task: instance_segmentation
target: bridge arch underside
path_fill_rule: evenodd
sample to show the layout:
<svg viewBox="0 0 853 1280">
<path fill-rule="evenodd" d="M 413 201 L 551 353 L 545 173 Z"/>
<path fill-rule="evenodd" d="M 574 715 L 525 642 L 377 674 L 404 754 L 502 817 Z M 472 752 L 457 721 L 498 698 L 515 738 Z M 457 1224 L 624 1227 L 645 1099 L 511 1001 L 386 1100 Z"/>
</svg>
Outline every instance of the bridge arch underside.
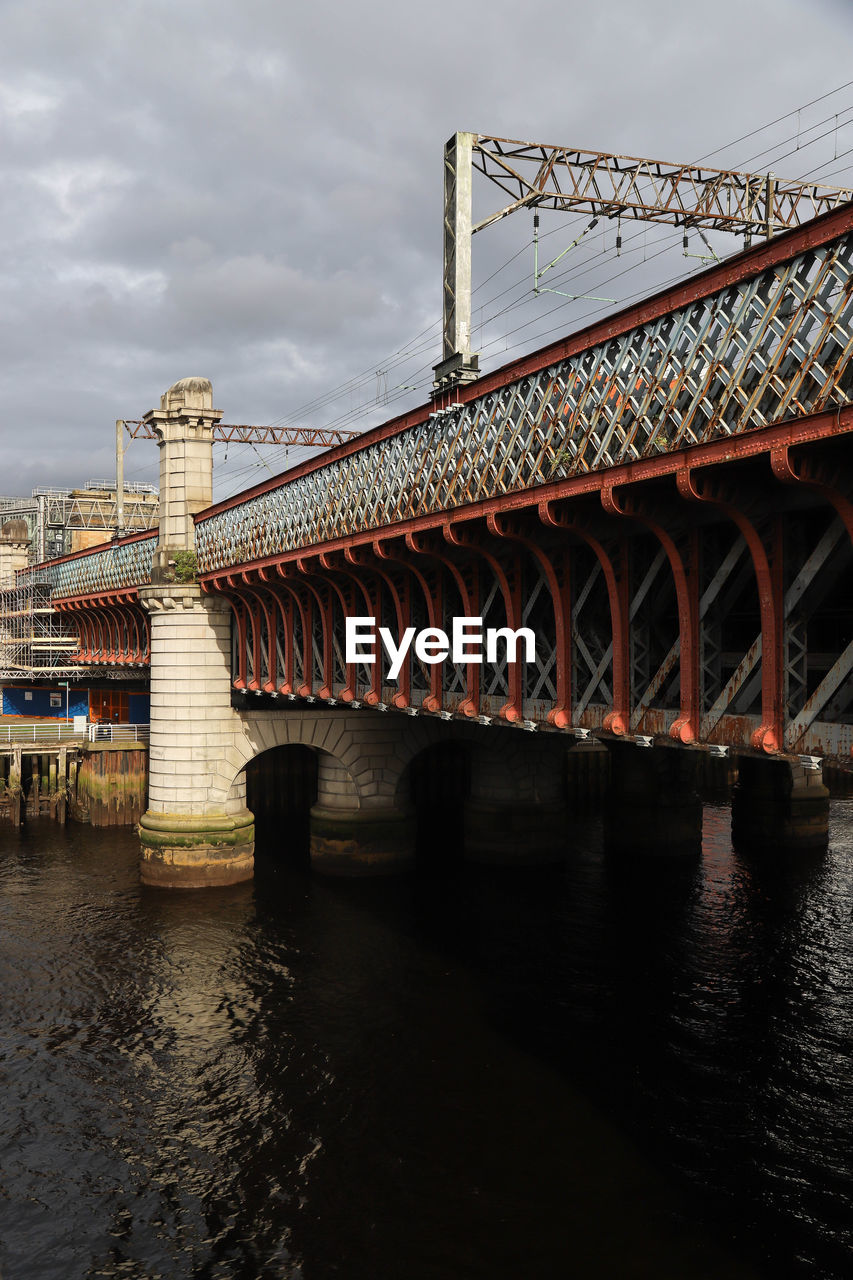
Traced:
<svg viewBox="0 0 853 1280">
<path fill-rule="evenodd" d="M 149 616 L 139 603 L 137 588 L 130 588 L 122 591 L 54 600 L 53 604 L 62 613 L 66 615 L 76 628 L 79 648 L 70 661 L 87 666 L 117 666 L 140 667 L 149 665 L 151 644 Z"/>
<path fill-rule="evenodd" d="M 346 709 L 305 708 L 276 715 L 258 711 L 243 715 L 238 754 L 250 757 L 233 779 L 228 798 L 245 802 L 254 816 L 259 841 L 272 856 L 310 864 L 315 870 L 347 875 L 404 870 L 418 859 L 430 869 L 463 859 L 510 865 L 551 862 L 565 856 L 569 834 L 567 794 L 568 756 L 581 752 L 556 735 L 533 740 L 524 734 L 498 739 L 472 724 L 360 715 Z"/>
<path fill-rule="evenodd" d="M 760 455 L 635 483 L 598 476 L 593 491 L 568 500 L 519 495 L 519 505 L 498 511 L 466 509 L 421 528 L 382 531 L 204 579 L 205 589 L 226 595 L 232 607 L 232 684 L 239 708 L 270 708 L 287 697 L 345 706 L 376 705 L 414 713 L 610 731 L 618 735 L 667 735 L 681 742 L 848 756 L 853 746 L 853 507 L 835 486 L 846 468 L 844 440 L 825 443 L 817 456 Z M 391 658 L 377 640 L 375 663 L 345 661 L 345 618 L 371 617 L 397 641 L 409 629 L 439 628 L 451 636 L 454 617 L 482 618 L 482 632 L 529 628 L 535 636 L 535 662 L 507 662 L 507 644 L 498 637 L 496 661 L 427 663 L 409 649 L 396 680 L 390 679 Z"/>
</svg>

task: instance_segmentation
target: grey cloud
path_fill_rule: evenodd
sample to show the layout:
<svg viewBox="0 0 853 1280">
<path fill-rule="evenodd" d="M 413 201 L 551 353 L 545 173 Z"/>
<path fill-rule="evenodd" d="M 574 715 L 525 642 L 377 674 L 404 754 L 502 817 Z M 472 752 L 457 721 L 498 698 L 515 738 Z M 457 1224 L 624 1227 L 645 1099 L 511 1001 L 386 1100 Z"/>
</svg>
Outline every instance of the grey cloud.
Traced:
<svg viewBox="0 0 853 1280">
<path fill-rule="evenodd" d="M 0 56 L 0 342 L 0 491 L 78 481 L 109 464 L 113 418 L 143 413 L 171 381 L 192 371 L 213 378 L 217 400 L 232 420 L 272 421 L 366 369 L 362 391 L 320 411 L 313 420 L 395 412 L 400 403 L 375 404 L 389 355 L 440 318 L 442 146 L 456 127 L 676 159 L 693 159 L 849 79 L 850 9 L 828 0 L 804 8 L 798 0 L 721 0 L 712 13 L 669 0 L 588 4 L 533 0 L 522 10 L 509 0 L 437 1 L 428 7 L 384 0 L 284 5 L 278 0 L 183 0 L 177 5 L 158 0 L 6 1 Z M 475 241 L 475 282 L 485 280 L 524 245 L 530 222 L 511 219 Z M 391 389 L 427 372 L 439 355 L 437 326 L 407 366 L 391 366 L 386 379 Z M 484 309 L 495 313 L 527 288 L 530 255 L 523 255 L 475 299 L 475 307 L 516 280 L 516 292 Z M 482 325 L 490 368 L 507 356 L 518 308 Z M 611 286 L 620 299 L 684 266 L 662 258 Z M 575 304 L 528 331 L 530 343 L 550 323 L 572 326 L 585 304 Z M 130 467 L 153 470 L 156 461 L 140 449 Z M 748 145 L 720 156 L 720 164 L 750 156 Z"/>
<path fill-rule="evenodd" d="M 336 341 L 352 319 L 369 320 L 380 304 L 374 286 L 350 272 L 340 272 L 322 281 L 313 280 L 301 270 L 258 254 L 231 257 L 214 265 L 203 263 L 196 269 L 172 274 L 163 300 L 164 310 L 172 313 L 173 327 L 179 329 L 193 325 L 209 331 L 239 332 L 247 342 L 286 335 L 292 339 L 303 335 L 308 341 Z"/>
</svg>

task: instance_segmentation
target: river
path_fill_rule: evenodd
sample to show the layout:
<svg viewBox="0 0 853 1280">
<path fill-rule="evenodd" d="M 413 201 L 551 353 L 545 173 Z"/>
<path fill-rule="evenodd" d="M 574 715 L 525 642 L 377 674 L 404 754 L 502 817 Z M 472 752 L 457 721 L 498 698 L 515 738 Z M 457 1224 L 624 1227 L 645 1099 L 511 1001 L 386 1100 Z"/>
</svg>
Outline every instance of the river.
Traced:
<svg viewBox="0 0 853 1280">
<path fill-rule="evenodd" d="M 569 861 L 559 870 L 523 873 L 453 868 L 403 882 L 324 882 L 280 858 L 272 840 L 258 850 L 255 882 L 228 889 L 175 893 L 139 887 L 134 833 L 32 822 L 20 833 L 0 828 L 0 1274 L 3 1280 L 80 1280 L 84 1277 L 222 1280 L 535 1280 L 849 1277 L 853 1242 L 853 802 L 833 801 L 830 854 L 783 865 L 751 862 L 731 852 L 727 808 L 707 806 L 702 862 L 616 861 L 603 857 L 598 820 L 579 821 Z"/>
</svg>

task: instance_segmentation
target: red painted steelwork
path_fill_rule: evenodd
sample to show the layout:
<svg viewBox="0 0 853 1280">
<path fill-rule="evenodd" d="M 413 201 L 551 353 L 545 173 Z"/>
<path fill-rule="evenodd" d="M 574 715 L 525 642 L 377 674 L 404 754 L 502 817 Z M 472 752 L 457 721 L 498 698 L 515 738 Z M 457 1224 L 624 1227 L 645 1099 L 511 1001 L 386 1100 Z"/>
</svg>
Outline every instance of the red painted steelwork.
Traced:
<svg viewBox="0 0 853 1280">
<path fill-rule="evenodd" d="M 845 526 L 849 537 L 853 542 L 853 503 L 839 491 L 836 483 L 832 483 L 829 476 L 802 474 L 796 467 L 790 453 L 790 445 L 780 444 L 771 449 L 770 457 L 773 474 L 781 483 L 803 486 L 820 495 L 834 507 Z"/>
<path fill-rule="evenodd" d="M 674 539 L 661 523 L 648 512 L 641 503 L 625 505 L 617 499 L 615 486 L 604 486 L 601 491 L 602 506 L 609 514 L 630 517 L 646 527 L 654 534 L 666 552 L 673 576 L 678 604 L 679 630 L 680 713 L 669 729 L 669 736 L 688 745 L 698 740 L 700 711 L 698 541 L 696 529 L 690 531 L 690 548 L 689 567 L 685 565 Z"/>
<path fill-rule="evenodd" d="M 405 553 L 398 545 L 396 539 L 389 539 L 382 544 L 384 557 L 395 561 L 411 574 L 420 586 L 426 607 L 430 628 L 439 630 L 443 621 L 442 604 L 442 583 L 440 574 L 435 574 L 433 582 L 429 583 L 425 573 L 418 563 L 416 555 Z M 432 664 L 429 668 L 430 691 L 423 703 L 424 710 L 436 712 L 442 709 L 442 672 L 439 664 Z"/>
<path fill-rule="evenodd" d="M 522 605 L 520 591 L 520 576 L 517 563 L 511 578 L 499 560 L 488 548 L 479 530 L 470 524 L 455 524 L 449 521 L 444 530 L 445 536 L 452 545 L 472 552 L 486 561 L 497 579 L 503 599 L 508 627 L 516 631 L 521 625 Z M 511 668 L 508 700 L 499 710 L 499 716 L 512 723 L 523 719 L 523 692 L 521 663 L 514 663 Z M 472 616 L 478 616 L 476 609 Z"/>
<path fill-rule="evenodd" d="M 540 520 L 549 528 L 561 528 L 574 535 L 589 546 L 597 557 L 605 577 L 610 608 L 613 643 L 612 667 L 613 671 L 613 706 L 605 717 L 603 728 L 620 737 L 628 731 L 630 718 L 629 621 L 629 606 L 627 560 L 627 546 L 624 539 L 620 539 L 615 556 L 611 555 L 601 541 L 579 523 L 554 511 L 555 504 L 544 500 L 538 507 Z"/>
<path fill-rule="evenodd" d="M 565 549 L 560 553 L 557 561 L 531 538 L 507 527 L 506 521 L 498 514 L 487 517 L 490 530 L 498 537 L 515 541 L 524 547 L 541 565 L 549 585 L 555 621 L 555 638 L 558 657 L 556 676 L 557 697 L 554 707 L 548 712 L 548 722 L 558 728 L 568 728 L 571 724 L 571 601 L 569 559 Z"/>
<path fill-rule="evenodd" d="M 694 471 L 686 465 L 676 476 L 679 492 L 685 500 L 709 504 L 733 522 L 743 535 L 751 554 L 758 590 L 762 643 L 762 722 L 753 735 L 752 746 L 770 752 L 781 750 L 783 742 L 784 699 L 783 688 L 784 673 L 781 649 L 784 628 L 782 566 L 779 520 L 775 521 L 773 548 L 769 553 L 752 521 L 731 501 L 726 501 L 723 487 L 716 497 L 696 489 Z"/>
</svg>

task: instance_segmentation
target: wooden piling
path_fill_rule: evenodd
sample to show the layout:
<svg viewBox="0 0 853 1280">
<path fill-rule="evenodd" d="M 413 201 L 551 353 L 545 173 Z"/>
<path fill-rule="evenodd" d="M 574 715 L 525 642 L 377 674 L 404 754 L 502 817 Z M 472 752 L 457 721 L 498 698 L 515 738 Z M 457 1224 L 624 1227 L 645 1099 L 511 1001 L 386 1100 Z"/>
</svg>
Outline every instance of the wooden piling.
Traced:
<svg viewBox="0 0 853 1280">
<path fill-rule="evenodd" d="M 67 820 L 67 790 L 68 786 L 67 777 L 68 762 L 67 757 L 67 748 L 63 746 L 58 749 L 58 763 L 55 793 L 56 798 L 53 816 L 55 820 L 64 825 Z"/>
<path fill-rule="evenodd" d="M 20 747 L 13 747 L 11 756 L 8 790 L 10 815 L 13 827 L 19 828 L 22 823 L 22 753 Z"/>
<path fill-rule="evenodd" d="M 83 751 L 77 779 L 74 817 L 79 816 L 94 826 L 123 826 L 138 823 L 147 806 L 147 769 L 148 757 L 147 744 L 136 742 L 123 743 L 91 743 Z"/>
</svg>

